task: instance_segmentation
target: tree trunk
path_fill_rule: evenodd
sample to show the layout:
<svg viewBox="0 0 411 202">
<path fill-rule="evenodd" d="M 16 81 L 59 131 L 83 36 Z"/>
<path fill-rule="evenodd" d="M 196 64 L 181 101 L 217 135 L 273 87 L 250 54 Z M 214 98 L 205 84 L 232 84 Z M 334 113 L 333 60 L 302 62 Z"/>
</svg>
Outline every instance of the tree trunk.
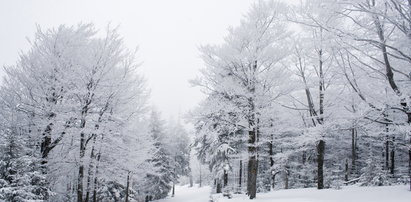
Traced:
<svg viewBox="0 0 411 202">
<path fill-rule="evenodd" d="M 80 137 L 80 155 L 79 166 L 78 175 L 77 194 L 77 202 L 83 202 L 83 188 L 84 170 L 84 164 L 85 146 L 85 136 L 84 132 L 81 132 Z"/>
<path fill-rule="evenodd" d="M 50 143 L 51 145 L 51 128 L 53 124 L 51 122 L 46 128 L 43 134 L 43 138 L 41 144 L 41 153 L 42 155 L 41 164 L 40 166 L 42 174 L 46 176 L 47 174 L 48 155 L 51 150 Z M 44 194 L 43 200 L 48 200 L 49 196 L 48 192 L 47 190 Z M 48 182 L 46 180 L 46 185 L 44 186 L 48 186 Z"/>
<path fill-rule="evenodd" d="M 216 179 L 216 193 L 222 193 L 221 184 L 219 179 Z"/>
<path fill-rule="evenodd" d="M 357 133 L 356 128 L 353 127 L 352 130 L 352 134 L 351 151 L 352 158 L 351 165 L 351 173 L 354 174 L 356 173 L 356 160 L 357 156 L 356 147 L 357 137 Z"/>
<path fill-rule="evenodd" d="M 384 62 L 386 69 L 386 75 L 391 88 L 392 88 L 395 93 L 399 96 L 401 96 L 401 93 L 398 87 L 395 82 L 394 78 L 394 74 L 392 68 L 390 64 L 387 50 L 386 46 L 386 42 L 383 29 L 379 19 L 378 20 L 378 16 L 374 15 L 374 22 L 376 29 L 378 35 L 380 40 L 380 48 L 383 56 Z"/>
<path fill-rule="evenodd" d="M 249 141 L 248 152 L 250 156 L 248 162 L 248 178 L 247 182 L 248 192 L 250 199 L 252 199 L 256 198 L 257 180 L 257 174 L 258 166 L 255 142 L 256 141 L 256 137 L 255 130 L 251 131 L 249 131 Z"/>
<path fill-rule="evenodd" d="M 225 169 L 224 171 L 223 182 L 223 187 L 226 187 L 228 183 L 228 173 Z"/>
<path fill-rule="evenodd" d="M 241 190 L 242 184 L 242 174 L 243 170 L 242 165 L 242 160 L 240 160 L 240 164 L 239 167 L 240 165 L 239 170 L 239 182 L 238 180 L 239 187 Z"/>
<path fill-rule="evenodd" d="M 319 112 L 318 123 L 323 125 L 324 121 L 324 110 L 325 84 L 324 79 L 323 62 L 322 58 L 323 56 L 322 47 L 321 47 L 318 53 L 319 61 L 319 80 L 320 78 L 319 85 Z M 323 170 L 325 151 L 325 142 L 322 138 L 318 143 L 317 148 L 317 168 L 318 166 L 317 177 L 318 178 L 317 187 L 319 189 L 323 189 L 324 187 L 324 175 Z M 322 34 L 323 30 L 324 29 L 320 28 L 320 32 L 321 42 L 322 40 Z"/>
<path fill-rule="evenodd" d="M 388 124 L 385 124 L 385 134 L 386 132 L 385 141 L 385 167 L 384 165 L 385 170 L 389 170 L 389 137 L 388 132 L 389 134 L 389 129 Z M 383 113 L 384 119 L 384 120 L 388 122 L 389 121 L 388 119 L 388 115 L 386 111 Z"/>
<path fill-rule="evenodd" d="M 193 177 L 191 172 L 190 171 L 189 179 L 190 187 L 193 187 Z"/>
<path fill-rule="evenodd" d="M 409 155 L 409 169 L 408 170 L 410 178 L 409 185 L 410 183 L 410 191 L 411 189 L 411 148 L 409 148 L 409 153 L 408 151 Z M 410 139 L 410 146 L 411 144 L 411 137 Z"/>
<path fill-rule="evenodd" d="M 172 192 L 172 197 L 176 196 L 175 195 L 175 183 L 173 181 Z"/>
<path fill-rule="evenodd" d="M 349 177 L 349 172 L 348 159 L 346 159 L 345 166 L 345 180 L 346 182 L 350 179 L 349 178 L 348 175 Z"/>
<path fill-rule="evenodd" d="M 271 174 L 270 172 L 271 178 L 271 186 L 274 190 L 274 183 L 275 185 L 274 179 L 275 181 L 275 175 L 272 169 L 273 169 L 274 161 L 273 154 L 274 156 L 273 149 L 273 136 L 271 133 L 271 140 L 269 144 L 269 148 L 270 164 L 270 168 Z"/>
<path fill-rule="evenodd" d="M 391 161 L 390 173 L 393 175 L 394 175 L 395 165 L 395 146 L 394 148 L 395 141 L 395 137 L 392 137 L 391 147 L 391 151 L 390 155 Z"/>
<path fill-rule="evenodd" d="M 287 166 L 286 165 L 285 174 L 285 185 L 284 189 L 289 189 L 289 171 Z"/>
<path fill-rule="evenodd" d="M 129 191 L 130 177 L 130 170 L 127 175 L 127 180 L 126 189 L 125 198 L 125 202 L 128 202 L 129 200 Z"/>
<path fill-rule="evenodd" d="M 91 186 L 93 174 L 94 164 L 95 155 L 95 151 L 96 135 L 94 135 L 93 138 L 93 145 L 91 150 L 90 159 L 90 164 L 88 170 L 86 193 L 86 195 L 85 202 L 88 202 L 90 198 Z"/>
<path fill-rule="evenodd" d="M 320 140 L 317 146 L 317 164 L 318 168 L 317 173 L 317 180 L 318 180 L 317 184 L 317 188 L 319 189 L 323 189 L 324 187 L 323 167 L 324 163 L 325 143 L 325 141 L 324 140 Z"/>
<path fill-rule="evenodd" d="M 199 187 L 202 187 L 202 166 L 200 162 L 200 172 L 199 170 L 200 174 L 199 172 L 199 179 L 200 177 L 199 182 Z"/>
<path fill-rule="evenodd" d="M 248 98 L 249 111 L 248 114 L 248 119 L 250 130 L 249 128 L 248 147 L 248 153 L 249 157 L 248 164 L 247 193 L 249 194 L 249 198 L 252 199 L 256 198 L 257 185 L 257 181 L 258 163 L 257 157 L 258 127 L 257 129 L 258 119 L 255 110 L 255 103 L 254 99 L 255 89 L 255 79 L 254 74 L 257 70 L 257 61 L 254 61 L 252 72 L 252 76 L 250 79 L 250 83 L 248 86 L 248 90 L 252 96 Z"/>
<path fill-rule="evenodd" d="M 88 202 L 90 198 L 91 186 L 93 175 L 93 171 L 95 164 L 96 153 L 95 155 L 97 135 L 96 133 L 92 134 L 93 141 L 93 145 L 91 151 L 90 158 L 90 162 L 88 170 L 87 182 L 86 193 L 86 197 L 85 202 Z M 99 129 L 99 125 L 102 121 L 102 119 L 103 115 L 108 108 L 109 102 L 107 101 L 104 107 L 99 113 L 98 124 L 96 124 L 94 129 L 97 131 Z"/>
<path fill-rule="evenodd" d="M 47 169 L 48 155 L 50 151 L 49 147 L 51 143 L 51 132 L 52 128 L 51 128 L 53 124 L 51 122 L 48 126 L 47 124 L 45 131 L 44 131 L 42 140 L 41 145 L 41 152 L 42 156 L 41 165 L 42 174 L 47 174 Z"/>
<path fill-rule="evenodd" d="M 325 87 L 324 78 L 323 67 L 322 54 L 322 49 L 320 49 L 319 52 L 319 75 L 320 79 L 319 86 L 319 115 L 320 113 L 319 119 L 319 123 L 322 124 L 324 119 L 323 114 L 324 116 L 324 95 Z M 321 30 L 321 35 L 322 33 L 322 28 Z"/>
<path fill-rule="evenodd" d="M 82 130 L 80 134 L 80 142 L 79 161 L 79 165 L 77 187 L 77 202 L 83 202 L 84 186 L 83 188 L 84 170 L 84 159 L 86 147 L 86 139 L 84 129 L 86 125 L 86 117 L 88 113 L 89 107 L 91 103 L 91 99 L 94 94 L 93 95 L 90 91 L 88 93 L 88 97 L 84 105 L 81 110 L 81 115 L 80 124 L 79 128 Z M 88 91 L 92 86 L 92 83 L 89 83 L 87 89 L 88 87 Z"/>
<path fill-rule="evenodd" d="M 388 135 L 386 135 L 385 148 L 385 170 L 388 170 L 389 168 L 389 142 L 388 138 L 389 139 Z"/>
<path fill-rule="evenodd" d="M 99 164 L 101 156 L 101 151 L 99 151 L 97 155 L 96 169 L 94 177 L 93 194 L 93 202 L 97 202 L 97 194 L 98 182 L 99 168 Z"/>
<path fill-rule="evenodd" d="M 409 106 L 407 106 L 407 103 L 405 99 L 401 104 L 407 115 L 407 122 L 410 126 L 411 122 L 411 111 Z M 408 169 L 409 177 L 410 191 L 411 189 L 411 136 L 409 141 L 410 145 L 408 152 L 409 156 L 409 167 Z M 410 6 L 411 4 L 411 3 L 409 4 Z M 410 0 L 409 2 L 411 2 Z"/>
<path fill-rule="evenodd" d="M 302 154 L 302 164 L 305 165 L 307 158 L 307 156 L 306 151 L 303 151 Z"/>
</svg>

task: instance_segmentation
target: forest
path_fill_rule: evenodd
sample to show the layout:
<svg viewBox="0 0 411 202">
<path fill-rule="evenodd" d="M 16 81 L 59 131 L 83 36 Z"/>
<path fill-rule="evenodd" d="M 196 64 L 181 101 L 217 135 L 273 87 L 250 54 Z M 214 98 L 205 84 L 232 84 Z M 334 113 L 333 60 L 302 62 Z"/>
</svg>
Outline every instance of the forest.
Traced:
<svg viewBox="0 0 411 202">
<path fill-rule="evenodd" d="M 165 121 L 160 111 L 151 105 L 149 87 L 143 73 L 139 69 L 144 63 L 135 57 L 138 51 L 128 48 L 118 30 L 122 27 L 107 26 L 103 31 L 91 23 L 58 26 L 50 29 L 37 28 L 29 50 L 21 53 L 14 65 L 5 66 L 3 80 L 0 87 L 0 201 L 75 201 L 79 202 L 114 201 L 153 201 L 176 195 L 175 186 L 179 184 L 210 186 L 212 194 L 244 194 L 250 199 L 257 199 L 259 194 L 281 189 L 313 188 L 320 189 L 339 189 L 348 185 L 369 186 L 411 185 L 411 0 L 323 0 L 289 1 L 258 0 L 254 2 L 236 26 L 229 27 L 222 43 L 203 44 L 197 49 L 204 64 L 196 77 L 187 82 L 206 96 L 200 103 L 181 118 Z"/>
</svg>

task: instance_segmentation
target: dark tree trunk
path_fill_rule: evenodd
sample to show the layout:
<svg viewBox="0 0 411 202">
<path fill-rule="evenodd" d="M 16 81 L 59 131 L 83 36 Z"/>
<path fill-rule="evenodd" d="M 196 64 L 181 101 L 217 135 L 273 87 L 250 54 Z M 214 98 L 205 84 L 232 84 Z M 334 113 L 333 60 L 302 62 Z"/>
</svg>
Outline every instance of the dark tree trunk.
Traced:
<svg viewBox="0 0 411 202">
<path fill-rule="evenodd" d="M 53 123 L 49 123 L 43 133 L 43 137 L 41 142 L 40 149 L 42 157 L 40 164 L 40 168 L 43 175 L 47 175 L 47 171 L 48 157 L 49 153 L 51 152 L 53 148 L 57 146 L 57 145 L 62 139 L 65 134 L 64 130 L 59 137 L 52 141 L 51 134 Z M 46 191 L 44 194 L 43 200 L 48 200 L 50 194 Z M 51 119 L 56 116 L 52 112 L 50 116 L 49 114 L 49 119 Z M 65 128 L 69 127 L 69 121 L 65 126 Z M 47 188 L 48 184 L 47 180 L 45 185 Z"/>
<path fill-rule="evenodd" d="M 247 182 L 248 192 L 250 199 L 252 199 L 256 198 L 257 180 L 257 175 L 258 165 L 255 142 L 256 140 L 256 136 L 255 131 L 249 131 L 249 142 L 250 146 L 248 148 L 248 152 L 250 156 L 248 162 L 248 178 Z"/>
<path fill-rule="evenodd" d="M 86 88 L 89 90 L 87 99 L 83 107 L 82 106 L 81 115 L 80 126 L 78 127 L 82 130 L 80 133 L 80 141 L 79 162 L 78 176 L 77 187 L 77 202 L 83 202 L 84 186 L 83 188 L 84 170 L 84 159 L 86 148 L 86 136 L 83 130 L 85 128 L 86 124 L 86 119 L 89 109 L 89 107 L 92 101 L 92 98 L 94 94 L 90 92 L 90 90 L 93 84 L 91 81 Z"/>
<path fill-rule="evenodd" d="M 283 188 L 288 189 L 289 189 L 289 171 L 288 166 L 286 166 L 285 173 L 285 187 Z"/>
<path fill-rule="evenodd" d="M 222 191 L 221 184 L 219 179 L 217 179 L 216 182 L 216 193 L 222 193 Z"/>
<path fill-rule="evenodd" d="M 80 135 L 80 163 L 78 173 L 77 192 L 77 202 L 83 202 L 83 188 L 84 170 L 84 164 L 85 146 L 85 134 L 82 132 Z"/>
<path fill-rule="evenodd" d="M 391 160 L 390 158 L 391 162 L 390 172 L 393 176 L 395 169 L 395 145 L 394 147 L 395 141 L 395 137 L 392 137 L 392 140 L 391 145 L 392 143 L 390 156 Z"/>
<path fill-rule="evenodd" d="M 43 138 L 41 144 L 41 153 L 42 155 L 41 164 L 40 166 L 42 174 L 46 176 L 47 174 L 48 155 L 52 148 L 50 147 L 51 143 L 51 132 L 52 128 L 51 128 L 53 124 L 51 122 L 46 128 L 43 134 Z M 44 196 L 43 198 L 44 200 L 48 200 L 49 196 L 48 191 L 44 192 Z M 48 182 L 46 182 L 46 186 L 48 186 Z"/>
<path fill-rule="evenodd" d="M 323 125 L 324 121 L 324 101 L 325 97 L 324 93 L 325 89 L 324 77 L 323 66 L 323 59 L 322 61 L 323 53 L 321 48 L 318 53 L 319 55 L 319 75 L 320 79 L 319 86 L 319 111 L 320 113 L 318 119 L 318 123 Z M 318 168 L 317 175 L 318 180 L 317 187 L 319 189 L 323 189 L 324 187 L 324 176 L 323 169 L 324 165 L 325 147 L 325 142 L 322 138 L 318 143 L 317 148 L 317 164 Z M 322 32 L 323 32 L 322 28 L 320 28 L 321 39 L 322 41 Z"/>
<path fill-rule="evenodd" d="M 199 173 L 200 171 L 199 176 L 200 174 L 199 179 L 200 177 L 199 182 L 199 187 L 202 187 L 202 166 L 200 163 L 200 169 Z"/>
<path fill-rule="evenodd" d="M 350 179 L 349 178 L 348 175 L 349 177 L 349 172 L 348 159 L 346 159 L 345 166 L 345 180 L 346 182 Z"/>
<path fill-rule="evenodd" d="M 239 167 L 240 165 L 239 170 L 239 182 L 238 180 L 239 188 L 243 187 L 242 186 L 242 174 L 243 170 L 242 165 L 242 160 L 240 160 Z"/>
<path fill-rule="evenodd" d="M 223 182 L 223 186 L 226 187 L 228 183 L 228 173 L 225 169 L 224 171 Z"/>
<path fill-rule="evenodd" d="M 411 111 L 407 105 L 406 101 L 404 100 L 401 104 L 406 112 L 407 114 L 407 123 L 410 124 L 411 124 Z M 411 191 L 411 149 L 410 147 L 408 152 L 409 156 L 409 166 L 408 170 L 410 181 L 409 179 L 410 189 Z M 409 142 L 410 144 L 411 146 L 411 136 Z M 411 3 L 409 4 L 410 6 L 411 4 Z"/>
<path fill-rule="evenodd" d="M 379 47 L 382 53 L 383 58 L 386 72 L 386 75 L 390 86 L 395 93 L 399 96 L 401 96 L 401 93 L 398 87 L 395 82 L 393 70 L 389 60 L 386 44 L 386 42 L 383 25 L 381 23 L 379 18 L 377 14 L 372 14 L 373 20 L 379 40 Z M 375 7 L 375 1 L 371 6 Z"/>
<path fill-rule="evenodd" d="M 251 77 L 248 87 L 248 90 L 251 95 L 248 99 L 249 110 L 248 115 L 248 121 L 250 129 L 249 128 L 248 147 L 248 152 L 249 158 L 248 162 L 247 193 L 249 194 L 249 198 L 252 199 L 256 198 L 257 186 L 257 178 L 258 166 L 257 153 L 258 131 L 258 118 L 256 114 L 255 103 L 254 98 L 256 83 L 255 77 Z M 257 70 L 257 61 L 254 61 L 252 72 L 255 73 Z"/>
<path fill-rule="evenodd" d="M 389 146 L 390 148 L 389 143 L 390 145 L 389 137 L 388 132 L 389 134 L 389 125 L 387 124 L 385 124 L 385 134 L 386 132 L 385 141 L 385 167 L 384 165 L 385 170 L 389 170 Z M 384 115 L 384 120 L 388 122 L 389 120 L 388 121 L 388 116 L 387 112 L 384 112 L 383 117 Z"/>
<path fill-rule="evenodd" d="M 325 144 L 325 142 L 324 140 L 320 140 L 317 146 L 317 164 L 318 168 L 317 173 L 317 180 L 318 180 L 317 184 L 317 188 L 319 189 L 323 189 L 324 187 L 323 167 L 324 163 Z"/>
<path fill-rule="evenodd" d="M 386 135 L 385 148 L 385 170 L 388 170 L 389 168 L 389 142 L 388 137 L 389 139 L 388 135 Z"/>
<path fill-rule="evenodd" d="M 88 202 L 90 198 L 91 186 L 93 174 L 94 164 L 95 155 L 95 151 L 96 135 L 94 135 L 93 138 L 93 145 L 91 150 L 90 159 L 90 164 L 88 170 L 86 193 L 85 202 Z"/>
<path fill-rule="evenodd" d="M 410 148 L 408 154 L 409 152 L 409 169 L 408 170 L 410 178 L 409 185 L 410 183 L 410 191 L 411 189 L 411 150 Z M 411 137 L 410 139 L 410 145 L 411 143 Z"/>
<path fill-rule="evenodd" d="M 51 128 L 53 124 L 51 123 L 48 125 L 47 125 L 45 130 L 43 134 L 43 138 L 41 144 L 41 155 L 42 153 L 41 169 L 43 174 L 47 174 L 47 169 L 48 155 L 51 149 L 50 150 L 51 140 L 51 132 L 52 128 Z"/>
<path fill-rule="evenodd" d="M 60 140 L 58 139 L 54 141 L 57 141 L 52 143 L 52 138 L 51 134 L 53 125 L 53 120 L 56 116 L 56 113 L 50 111 L 47 117 L 50 122 L 49 123 L 46 127 L 42 135 L 43 136 L 40 147 L 42 157 L 41 166 L 42 173 L 46 175 L 47 173 L 47 168 L 48 156 L 50 152 Z M 47 98 L 48 102 L 53 105 L 57 104 L 58 95 L 56 95 L 55 90 L 55 88 L 51 88 L 52 92 L 51 96 Z"/>
<path fill-rule="evenodd" d="M 95 166 L 95 162 L 96 156 L 95 152 L 96 148 L 95 149 L 96 146 L 97 134 L 92 134 L 93 143 L 90 156 L 90 164 L 89 164 L 87 180 L 86 195 L 85 202 L 87 202 L 90 200 L 89 196 L 90 198 L 91 187 L 93 175 L 93 170 Z M 109 101 L 107 101 L 104 107 L 99 113 L 98 124 L 95 125 L 95 128 L 96 132 L 99 128 L 99 124 L 102 122 L 102 118 L 107 109 L 108 109 Z M 87 145 L 87 140 L 86 143 Z"/>
<path fill-rule="evenodd" d="M 176 196 L 175 195 L 175 183 L 173 181 L 172 192 L 172 197 Z"/>
<path fill-rule="evenodd" d="M 96 170 L 94 178 L 93 195 L 93 202 L 97 202 L 97 194 L 98 182 L 99 168 L 99 164 L 101 156 L 100 150 L 97 155 Z"/>
<path fill-rule="evenodd" d="M 356 173 L 356 161 L 357 155 L 356 148 L 357 136 L 357 132 L 355 128 L 352 128 L 352 134 L 351 151 L 352 158 L 351 165 L 351 173 L 354 174 Z"/>
<path fill-rule="evenodd" d="M 302 154 L 302 164 L 305 165 L 307 158 L 307 156 L 306 151 L 303 151 Z"/>
<path fill-rule="evenodd" d="M 128 172 L 127 177 L 126 191 L 125 196 L 125 202 L 129 202 L 129 191 L 130 177 L 130 172 Z"/>
<path fill-rule="evenodd" d="M 275 184 L 275 175 L 272 169 L 273 169 L 274 164 L 274 160 L 273 155 L 274 155 L 273 150 L 273 136 L 271 133 L 271 140 L 269 144 L 269 148 L 270 164 L 270 168 L 271 174 L 270 172 L 271 178 L 271 187 L 274 188 Z"/>
<path fill-rule="evenodd" d="M 324 97 L 325 85 L 324 81 L 323 64 L 322 57 L 323 53 L 321 48 L 319 51 L 319 74 L 320 78 L 319 87 L 319 115 L 320 113 L 319 119 L 319 123 L 322 124 L 324 119 L 323 115 L 324 113 Z M 321 32 L 322 34 L 322 30 L 321 28 Z"/>
</svg>

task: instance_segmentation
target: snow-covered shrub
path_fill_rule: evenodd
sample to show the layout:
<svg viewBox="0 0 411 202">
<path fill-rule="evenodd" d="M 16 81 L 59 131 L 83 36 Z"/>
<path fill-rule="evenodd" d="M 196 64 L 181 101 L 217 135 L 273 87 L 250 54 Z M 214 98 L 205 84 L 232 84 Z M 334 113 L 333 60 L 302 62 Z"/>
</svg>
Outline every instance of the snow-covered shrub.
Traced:
<svg viewBox="0 0 411 202">
<path fill-rule="evenodd" d="M 111 181 L 109 182 L 102 183 L 103 185 L 102 187 L 98 189 L 98 196 L 97 201 L 105 202 L 120 201 L 125 201 L 126 193 L 126 188 L 125 186 L 118 183 L 118 182 Z M 128 199 L 130 202 L 137 201 L 137 197 L 134 190 L 130 188 L 129 193 L 129 199 Z"/>
<path fill-rule="evenodd" d="M 334 180 L 331 184 L 331 188 L 336 189 L 338 190 L 342 188 L 343 184 L 343 180 Z"/>
<path fill-rule="evenodd" d="M 363 186 L 382 186 L 387 185 L 389 184 L 388 179 L 387 172 L 383 170 L 380 164 L 373 159 L 368 159 L 366 162 L 367 166 L 362 169 L 362 173 L 363 173 L 360 177 L 360 185 Z"/>
</svg>

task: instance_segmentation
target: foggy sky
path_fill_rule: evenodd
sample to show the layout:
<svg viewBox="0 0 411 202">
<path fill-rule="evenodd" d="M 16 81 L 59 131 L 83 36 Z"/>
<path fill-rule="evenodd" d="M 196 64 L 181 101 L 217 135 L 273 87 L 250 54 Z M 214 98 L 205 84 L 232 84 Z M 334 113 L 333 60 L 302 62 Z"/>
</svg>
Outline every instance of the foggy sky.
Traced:
<svg viewBox="0 0 411 202">
<path fill-rule="evenodd" d="M 26 51 L 30 46 L 28 39 L 33 39 L 37 24 L 43 29 L 55 27 L 61 24 L 75 25 L 81 22 L 86 23 L 94 23 L 99 30 L 104 31 L 108 24 L 115 26 L 119 25 L 119 32 L 124 38 L 126 46 L 131 49 L 139 47 L 138 60 L 143 63 L 140 69 L 141 73 L 146 77 L 148 86 L 151 90 L 151 96 L 150 103 L 154 104 L 163 114 L 165 118 L 181 116 L 196 105 L 203 97 L 199 89 L 191 87 L 188 80 L 195 78 L 203 64 L 199 57 L 198 46 L 204 44 L 222 42 L 229 26 L 235 26 L 239 24 L 242 15 L 246 13 L 253 0 L 139 0 L 130 1 L 120 0 L 115 1 L 101 0 L 87 0 L 83 1 L 77 0 L 18 0 L 12 1 L 0 0 L 0 65 L 12 65 L 17 61 L 19 53 Z M 4 75 L 1 70 L 0 75 Z"/>
</svg>

